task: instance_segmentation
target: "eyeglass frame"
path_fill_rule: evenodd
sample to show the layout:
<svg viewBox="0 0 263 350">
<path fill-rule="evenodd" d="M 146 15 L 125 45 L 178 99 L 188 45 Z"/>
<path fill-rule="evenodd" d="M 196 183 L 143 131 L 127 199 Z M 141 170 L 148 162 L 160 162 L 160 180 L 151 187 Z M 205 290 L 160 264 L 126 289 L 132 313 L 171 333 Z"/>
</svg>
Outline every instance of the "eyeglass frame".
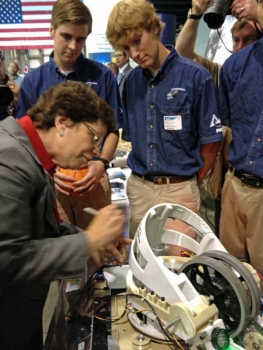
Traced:
<svg viewBox="0 0 263 350">
<path fill-rule="evenodd" d="M 99 140 L 101 135 L 94 129 L 91 126 L 84 122 L 81 122 L 88 128 L 89 132 L 90 130 L 92 134 L 89 134 L 93 137 L 92 138 L 94 144 L 98 143 L 98 139 Z"/>
<path fill-rule="evenodd" d="M 125 55 L 123 54 L 118 54 L 113 56 L 115 57 L 113 58 L 125 57 Z"/>
</svg>

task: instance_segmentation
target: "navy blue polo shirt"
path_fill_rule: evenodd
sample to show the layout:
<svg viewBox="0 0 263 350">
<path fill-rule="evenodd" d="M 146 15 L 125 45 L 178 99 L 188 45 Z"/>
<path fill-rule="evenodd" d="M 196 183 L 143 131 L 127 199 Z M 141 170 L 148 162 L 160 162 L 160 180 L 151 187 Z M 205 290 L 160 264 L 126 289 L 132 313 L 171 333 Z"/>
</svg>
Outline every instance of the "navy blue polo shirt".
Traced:
<svg viewBox="0 0 263 350">
<path fill-rule="evenodd" d="M 220 115 L 223 125 L 229 126 L 232 129 L 233 139 L 229 147 L 228 155 L 228 159 L 234 168 L 241 170 L 262 178 L 263 176 L 263 99 L 261 95 L 263 90 L 263 38 L 230 56 L 225 62 L 221 69 L 220 78 L 219 94 L 220 108 Z"/>
<path fill-rule="evenodd" d="M 216 142 L 222 140 L 222 131 L 221 124 L 218 114 L 218 107 L 216 91 L 213 79 L 209 72 L 204 68 L 190 60 L 179 56 L 173 47 L 169 45 L 170 54 L 160 68 L 155 77 L 150 76 L 148 72 L 139 66 L 132 70 L 125 81 L 123 95 L 123 139 L 132 143 L 132 149 L 128 158 L 128 166 L 134 171 L 140 174 L 154 174 L 192 176 L 204 165 L 200 153 L 200 145 Z"/>
<path fill-rule="evenodd" d="M 78 59 L 74 71 L 73 71 L 66 75 L 59 70 L 53 59 L 53 53 L 52 53 L 48 62 L 35 69 L 25 76 L 21 86 L 20 93 L 15 116 L 18 119 L 27 114 L 27 110 L 34 104 L 36 103 L 40 95 L 51 86 L 68 80 L 81 81 L 89 84 L 96 93 L 111 106 L 115 113 L 115 117 L 117 122 L 117 129 L 119 124 L 121 110 L 120 103 L 119 88 L 115 77 L 111 71 L 107 67 L 102 64 L 86 58 L 81 54 Z"/>
</svg>

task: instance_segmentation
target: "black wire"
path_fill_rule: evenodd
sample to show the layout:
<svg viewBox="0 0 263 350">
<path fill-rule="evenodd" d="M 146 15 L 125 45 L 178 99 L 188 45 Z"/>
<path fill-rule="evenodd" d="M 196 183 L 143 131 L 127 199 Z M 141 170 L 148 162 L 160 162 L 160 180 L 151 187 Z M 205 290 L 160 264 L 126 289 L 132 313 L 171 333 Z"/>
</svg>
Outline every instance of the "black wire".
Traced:
<svg viewBox="0 0 263 350">
<path fill-rule="evenodd" d="M 256 30 L 258 35 L 257 39 L 258 39 L 262 38 L 263 34 L 259 29 L 255 21 L 254 23 L 253 21 L 254 25 L 254 26 Z"/>
<path fill-rule="evenodd" d="M 124 310 L 120 317 L 116 319 L 104 320 L 102 320 L 98 318 L 95 318 L 99 321 L 105 323 L 110 324 L 114 323 L 118 321 L 124 316 L 126 312 L 126 308 L 124 308 Z M 100 298 L 95 299 L 98 301 L 102 301 L 106 299 L 110 299 L 113 297 L 110 295 L 105 296 Z M 96 312 L 98 308 L 97 307 L 95 311 L 94 309 L 94 317 L 100 317 L 100 316 L 96 314 Z M 126 294 L 124 295 L 116 295 L 116 297 L 121 297 L 126 296 Z"/>
<path fill-rule="evenodd" d="M 226 46 L 224 42 L 221 37 L 219 30 L 217 28 L 217 33 L 219 37 L 220 40 L 225 48 L 228 52 L 233 53 L 233 51 L 229 50 Z"/>
<path fill-rule="evenodd" d="M 161 329 L 164 334 L 170 341 L 171 342 L 177 347 L 178 347 L 178 345 L 177 343 L 164 328 L 162 322 L 159 317 L 155 309 L 151 304 L 146 298 L 142 296 L 137 294 L 128 293 L 125 295 L 129 296 L 133 296 L 144 300 L 151 309 L 155 316 Z"/>
</svg>

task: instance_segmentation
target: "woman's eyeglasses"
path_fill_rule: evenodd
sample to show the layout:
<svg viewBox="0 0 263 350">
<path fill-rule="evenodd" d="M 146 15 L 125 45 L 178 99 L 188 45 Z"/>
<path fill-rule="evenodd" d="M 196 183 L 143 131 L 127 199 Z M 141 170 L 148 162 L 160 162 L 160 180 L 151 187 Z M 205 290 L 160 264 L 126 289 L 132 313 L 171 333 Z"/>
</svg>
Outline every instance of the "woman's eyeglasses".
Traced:
<svg viewBox="0 0 263 350">
<path fill-rule="evenodd" d="M 94 129 L 86 123 L 84 122 L 82 122 L 88 129 L 91 133 L 89 134 L 93 137 L 92 138 L 94 144 L 98 143 L 98 142 L 100 138 L 100 134 Z"/>
</svg>

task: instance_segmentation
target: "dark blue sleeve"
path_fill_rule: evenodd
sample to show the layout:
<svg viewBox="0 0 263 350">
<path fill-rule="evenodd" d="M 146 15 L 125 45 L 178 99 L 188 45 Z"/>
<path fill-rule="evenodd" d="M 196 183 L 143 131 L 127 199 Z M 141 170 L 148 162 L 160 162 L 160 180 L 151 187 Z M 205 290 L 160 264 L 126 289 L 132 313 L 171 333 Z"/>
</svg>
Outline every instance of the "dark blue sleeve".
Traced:
<svg viewBox="0 0 263 350">
<path fill-rule="evenodd" d="M 107 81 L 106 85 L 107 93 L 106 101 L 111 107 L 114 111 L 114 113 L 116 120 L 117 126 L 116 124 L 116 129 L 117 131 L 120 127 L 121 129 L 122 117 L 122 109 L 120 95 L 119 89 L 116 78 L 115 77 L 111 71 L 109 69 L 109 72 L 107 72 Z"/>
<path fill-rule="evenodd" d="M 224 64 L 221 69 L 220 74 L 219 95 L 219 114 L 221 121 L 222 125 L 226 126 L 231 127 L 230 122 L 230 112 L 229 105 L 230 107 L 229 100 L 229 90 L 228 75 L 226 71 L 226 65 Z"/>
<path fill-rule="evenodd" d="M 209 72 L 206 74 L 210 74 L 197 83 L 195 90 L 197 91 L 198 87 L 202 86 L 201 92 L 196 106 L 194 106 L 194 112 L 198 121 L 198 134 L 199 140 L 201 144 L 206 144 L 214 142 L 222 141 L 222 129 L 221 122 L 219 117 L 218 104 L 218 98 L 216 88 L 212 77 Z"/>
<path fill-rule="evenodd" d="M 37 101 L 33 101 L 32 97 L 34 96 L 32 89 L 31 84 L 29 80 L 26 75 L 23 81 L 20 90 L 19 97 L 16 110 L 16 114 L 15 115 L 16 119 L 19 119 L 26 115 L 27 110 Z"/>
<path fill-rule="evenodd" d="M 122 121 L 121 126 L 123 130 L 122 131 L 122 139 L 125 141 L 130 142 L 129 126 L 128 115 L 128 103 L 127 99 L 128 95 L 127 89 L 128 83 L 127 84 L 128 78 L 129 77 L 127 77 L 124 82 L 124 85 L 122 93 L 122 104 L 123 110 Z"/>
</svg>

